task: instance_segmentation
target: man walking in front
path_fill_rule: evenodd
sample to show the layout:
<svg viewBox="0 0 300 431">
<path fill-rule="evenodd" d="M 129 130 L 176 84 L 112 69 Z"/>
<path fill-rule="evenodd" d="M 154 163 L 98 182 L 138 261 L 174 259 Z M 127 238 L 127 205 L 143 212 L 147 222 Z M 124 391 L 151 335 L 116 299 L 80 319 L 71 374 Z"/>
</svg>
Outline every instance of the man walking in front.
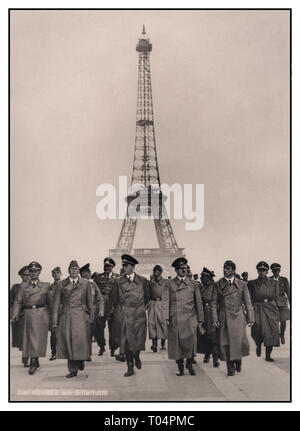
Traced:
<svg viewBox="0 0 300 431">
<path fill-rule="evenodd" d="M 186 358 L 186 367 L 191 375 L 197 374 L 193 368 L 193 357 L 197 352 L 197 328 L 203 331 L 204 314 L 202 304 L 198 287 L 198 283 L 187 277 L 187 259 L 180 257 L 175 260 L 172 264 L 177 276 L 167 282 L 162 294 L 162 308 L 163 318 L 168 328 L 168 355 L 169 359 L 175 359 L 178 367 L 177 376 L 184 376 L 184 358 Z"/>
<path fill-rule="evenodd" d="M 124 376 L 127 377 L 134 375 L 134 363 L 137 369 L 141 369 L 142 365 L 140 358 L 140 351 L 145 350 L 145 345 L 147 329 L 146 308 L 149 302 L 149 281 L 145 278 L 135 273 L 135 267 L 138 263 L 137 259 L 127 254 L 121 255 L 123 271 L 123 275 L 115 279 L 115 284 L 113 288 L 112 298 L 113 308 L 120 304 L 123 311 L 123 318 L 120 345 L 120 351 L 125 353 L 127 364 L 127 370 Z"/>
<path fill-rule="evenodd" d="M 211 303 L 212 319 L 214 327 L 219 328 L 219 356 L 221 360 L 226 361 L 227 365 L 227 376 L 234 376 L 236 372 L 241 372 L 242 361 L 242 357 L 249 355 L 249 344 L 246 333 L 246 323 L 252 327 L 254 320 L 254 315 L 249 293 L 246 283 L 240 279 L 235 277 L 236 266 L 234 262 L 229 260 L 225 262 L 223 267 L 224 277 L 215 283 Z M 245 309 L 246 315 L 244 314 Z"/>
</svg>

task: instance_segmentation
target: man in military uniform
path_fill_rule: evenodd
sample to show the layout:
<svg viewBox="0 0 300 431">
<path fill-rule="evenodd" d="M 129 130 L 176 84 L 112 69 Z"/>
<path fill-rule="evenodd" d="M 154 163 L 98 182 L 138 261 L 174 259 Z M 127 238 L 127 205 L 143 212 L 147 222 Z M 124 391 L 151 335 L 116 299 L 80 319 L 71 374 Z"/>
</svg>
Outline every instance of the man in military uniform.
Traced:
<svg viewBox="0 0 300 431">
<path fill-rule="evenodd" d="M 21 309 L 18 320 L 11 323 L 12 329 L 12 347 L 16 347 L 22 350 L 22 344 L 24 325 L 24 314 Z M 13 305 L 16 298 L 17 294 L 21 287 L 22 283 L 28 283 L 30 279 L 30 274 L 28 268 L 28 266 L 24 266 L 19 270 L 18 275 L 21 277 L 22 281 L 21 283 L 15 284 L 12 287 L 10 291 L 10 317 L 12 317 Z M 26 358 L 22 358 L 22 362 L 24 367 L 28 367 L 28 358 L 24 357 Z"/>
<path fill-rule="evenodd" d="M 224 277 L 215 283 L 211 301 L 212 320 L 215 327 L 219 329 L 219 356 L 221 360 L 226 361 L 227 365 L 227 376 L 234 376 L 236 372 L 241 372 L 242 360 L 242 356 L 249 356 L 249 344 L 246 332 L 246 321 L 248 326 L 252 326 L 254 321 L 254 315 L 249 293 L 246 283 L 235 276 L 236 266 L 234 262 L 229 260 L 225 262 L 223 267 Z"/>
<path fill-rule="evenodd" d="M 106 322 L 108 323 L 109 341 L 109 346 L 112 358 L 116 348 L 114 341 L 113 329 L 112 324 L 112 302 L 111 298 L 112 290 L 114 282 L 118 275 L 112 271 L 115 265 L 115 261 L 109 257 L 104 258 L 104 272 L 99 274 L 95 279 L 95 282 L 99 288 L 102 295 L 104 299 L 104 316 L 97 318 L 96 323 L 96 337 L 98 346 L 100 347 L 98 355 L 102 356 L 105 351 L 106 340 L 105 339 L 105 332 Z"/>
<path fill-rule="evenodd" d="M 280 329 L 280 333 L 281 343 L 285 345 L 285 339 L 286 321 L 290 319 L 290 311 L 289 307 L 290 303 L 290 287 L 289 282 L 287 278 L 279 275 L 281 270 L 281 265 L 277 263 L 272 263 L 270 267 L 274 275 L 269 278 L 276 280 L 278 283 L 279 296 L 277 302 L 277 306 L 279 311 Z"/>
<path fill-rule="evenodd" d="M 96 322 L 99 316 L 101 319 L 104 315 L 104 300 L 99 288 L 98 287 L 94 281 L 91 276 L 90 264 L 88 263 L 80 268 L 80 276 L 85 279 L 89 281 L 92 290 L 93 300 L 93 307 L 91 331 L 91 338 L 95 337 L 96 339 Z"/>
<path fill-rule="evenodd" d="M 274 347 L 279 347 L 280 343 L 279 336 L 279 313 L 277 305 L 278 297 L 278 282 L 275 280 L 267 277 L 269 266 L 266 262 L 262 261 L 255 265 L 258 273 L 258 279 L 248 281 L 248 286 L 254 310 L 255 318 L 255 323 L 251 329 L 251 335 L 256 344 L 256 353 L 259 358 L 261 355 L 261 347 L 263 342 L 265 344 L 266 350 L 265 360 L 272 363 L 275 359 L 271 358 L 271 353 Z"/>
<path fill-rule="evenodd" d="M 93 310 L 93 302 L 92 289 L 88 280 L 79 277 L 79 264 L 74 260 L 69 263 L 69 277 L 59 282 L 59 285 L 55 295 L 53 309 L 53 328 L 57 328 L 57 341 L 58 359 L 68 359 L 68 364 L 69 374 L 65 377 L 70 378 L 77 376 L 78 370 L 84 370 L 84 361 L 89 361 L 91 356 L 91 326 Z M 58 326 L 58 317 L 59 309 L 62 304 L 62 313 L 60 317 Z"/>
<path fill-rule="evenodd" d="M 41 282 L 39 278 L 42 268 L 40 264 L 36 262 L 31 262 L 28 267 L 31 280 L 27 283 L 23 283 L 16 296 L 13 306 L 12 320 L 17 321 L 22 309 L 24 312 L 24 325 L 22 345 L 23 353 L 23 358 L 31 358 L 29 372 L 32 376 L 40 366 L 39 361 L 39 357 L 45 357 L 46 353 L 49 321 L 49 316 L 46 307 L 50 306 L 48 292 L 50 283 Z"/>
<path fill-rule="evenodd" d="M 54 280 L 54 283 L 50 284 L 48 293 L 49 301 L 48 309 L 49 311 L 49 320 L 50 340 L 51 352 L 51 356 L 49 360 L 52 361 L 56 359 L 57 341 L 56 333 L 56 329 L 52 329 L 53 321 L 52 323 L 53 310 L 53 306 L 56 289 L 58 288 L 58 282 L 60 281 L 61 277 L 61 271 L 60 267 L 55 267 L 52 271 L 52 276 Z"/>
<path fill-rule="evenodd" d="M 149 291 L 149 281 L 135 273 L 135 266 L 139 262 L 133 257 L 124 253 L 121 257 L 124 270 L 123 275 L 115 279 L 115 283 L 112 294 L 112 302 L 114 307 L 121 303 L 123 311 L 123 319 L 120 346 L 120 351 L 125 353 L 128 368 L 124 376 L 126 377 L 134 375 L 134 364 L 139 370 L 143 366 L 139 356 L 141 351 L 145 349 L 145 345 L 147 329 L 146 309 L 150 300 Z"/>
<path fill-rule="evenodd" d="M 150 282 L 150 303 L 148 312 L 148 316 L 149 338 L 152 339 L 152 344 L 151 349 L 153 352 L 157 352 L 157 347 L 158 339 L 161 339 L 161 348 L 165 350 L 165 341 L 167 337 L 167 328 L 163 319 L 162 318 L 162 309 L 161 305 L 162 291 L 165 288 L 166 280 L 162 278 L 162 274 L 163 270 L 160 265 L 155 265 L 153 269 L 153 276 Z"/>
<path fill-rule="evenodd" d="M 204 357 L 203 362 L 208 363 L 210 359 L 210 355 L 213 354 L 213 367 L 219 367 L 218 356 L 218 348 L 217 329 L 214 327 L 211 316 L 211 303 L 214 286 L 214 282 L 213 278 L 215 275 L 213 271 L 211 271 L 204 267 L 201 274 L 201 284 L 199 285 L 199 289 L 203 307 L 205 319 L 204 328 L 206 333 L 201 333 L 198 329 L 198 338 L 197 353 L 204 353 Z"/>
<path fill-rule="evenodd" d="M 175 359 L 178 366 L 177 376 L 184 376 L 184 358 L 187 358 L 186 367 L 191 375 L 197 374 L 193 368 L 193 356 L 195 356 L 197 351 L 197 328 L 203 331 L 204 316 L 202 304 L 198 287 L 198 284 L 187 276 L 187 259 L 183 257 L 175 259 L 172 265 L 176 272 L 176 277 L 168 281 L 162 293 L 162 310 L 163 318 L 168 328 L 168 355 L 169 359 Z"/>
</svg>

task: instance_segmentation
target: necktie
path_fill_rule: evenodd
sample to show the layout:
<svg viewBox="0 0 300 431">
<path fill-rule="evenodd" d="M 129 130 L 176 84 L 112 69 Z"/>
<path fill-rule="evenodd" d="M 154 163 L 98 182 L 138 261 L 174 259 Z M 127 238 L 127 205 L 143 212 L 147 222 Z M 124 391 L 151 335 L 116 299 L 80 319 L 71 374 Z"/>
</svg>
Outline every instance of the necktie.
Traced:
<svg viewBox="0 0 300 431">
<path fill-rule="evenodd" d="M 72 281 L 73 285 L 75 284 L 75 280 Z"/>
<path fill-rule="evenodd" d="M 231 280 L 229 280 L 231 279 L 227 280 L 229 285 L 231 285 Z"/>
</svg>

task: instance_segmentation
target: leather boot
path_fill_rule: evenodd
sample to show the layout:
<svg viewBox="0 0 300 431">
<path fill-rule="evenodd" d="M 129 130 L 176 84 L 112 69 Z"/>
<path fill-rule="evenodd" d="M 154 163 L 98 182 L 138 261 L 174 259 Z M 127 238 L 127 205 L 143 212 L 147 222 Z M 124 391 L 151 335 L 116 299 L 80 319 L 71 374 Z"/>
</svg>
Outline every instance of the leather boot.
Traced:
<svg viewBox="0 0 300 431">
<path fill-rule="evenodd" d="M 125 360 L 125 355 L 123 354 L 117 354 L 119 355 L 115 355 L 115 360 L 122 362 L 125 362 L 126 358 Z"/>
<path fill-rule="evenodd" d="M 134 375 L 134 366 L 133 357 L 132 353 L 128 353 L 124 356 L 126 356 L 127 366 L 128 368 L 124 376 L 127 377 Z"/>
<path fill-rule="evenodd" d="M 115 350 L 116 349 L 111 349 L 110 352 L 110 356 L 113 357 L 115 356 L 115 352 L 114 354 Z"/>
<path fill-rule="evenodd" d="M 257 343 L 256 352 L 257 357 L 260 357 L 261 355 L 261 343 L 259 343 L 258 345 Z"/>
<path fill-rule="evenodd" d="M 35 373 L 38 367 L 38 365 L 37 358 L 31 358 L 31 361 L 29 370 L 29 374 L 32 375 Z"/>
<path fill-rule="evenodd" d="M 239 373 L 241 372 L 242 362 L 241 360 L 237 360 L 233 362 L 235 362 L 235 368 L 238 373 Z"/>
<path fill-rule="evenodd" d="M 286 327 L 286 322 L 281 322 L 280 328 L 280 332 L 281 344 L 285 344 L 285 336 L 284 338 Z"/>
<path fill-rule="evenodd" d="M 165 344 L 165 339 L 161 339 L 161 349 L 164 350 L 166 349 Z"/>
<path fill-rule="evenodd" d="M 266 355 L 265 360 L 269 362 L 274 362 L 274 359 L 270 356 L 273 349 L 273 347 L 271 346 L 267 346 L 266 349 Z"/>
<path fill-rule="evenodd" d="M 218 368 L 220 364 L 218 360 L 218 354 L 213 354 L 213 367 L 217 368 L 217 366 Z"/>
<path fill-rule="evenodd" d="M 204 363 L 208 363 L 210 360 L 210 354 L 205 354 L 203 361 Z"/>
<path fill-rule="evenodd" d="M 178 359 L 180 360 L 176 360 L 176 362 L 178 366 L 177 376 L 183 376 L 184 374 L 184 363 L 183 359 Z"/>
<path fill-rule="evenodd" d="M 151 349 L 153 352 L 157 352 L 157 339 L 152 339 L 152 344 Z"/>
<path fill-rule="evenodd" d="M 141 369 L 142 367 L 142 363 L 139 357 L 140 352 L 136 352 L 138 353 L 135 353 L 134 357 L 135 365 L 137 369 Z"/>
<path fill-rule="evenodd" d="M 235 374 L 235 368 L 234 361 L 227 361 L 227 375 L 230 376 L 234 376 Z"/>
<path fill-rule="evenodd" d="M 80 361 L 80 363 L 78 365 L 78 369 L 82 371 L 83 371 L 85 366 L 84 361 Z"/>
<path fill-rule="evenodd" d="M 28 358 L 22 358 L 22 362 L 24 367 L 26 368 L 30 366 L 28 363 Z"/>
<path fill-rule="evenodd" d="M 98 356 L 102 356 L 105 351 L 105 347 L 103 346 L 101 347 L 100 348 L 98 354 Z"/>
<path fill-rule="evenodd" d="M 190 375 L 194 375 L 192 376 L 196 375 L 196 373 L 194 369 L 193 368 L 193 358 L 188 358 L 186 362 L 186 367 L 188 370 Z"/>
</svg>

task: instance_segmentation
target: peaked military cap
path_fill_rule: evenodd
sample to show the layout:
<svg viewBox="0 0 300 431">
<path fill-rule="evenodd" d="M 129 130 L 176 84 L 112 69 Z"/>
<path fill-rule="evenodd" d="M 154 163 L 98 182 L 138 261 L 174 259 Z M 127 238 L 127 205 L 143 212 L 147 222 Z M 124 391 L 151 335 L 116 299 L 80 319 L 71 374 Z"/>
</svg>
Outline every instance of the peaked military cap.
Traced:
<svg viewBox="0 0 300 431">
<path fill-rule="evenodd" d="M 90 271 L 90 265 L 88 262 L 87 264 L 81 267 L 80 269 L 80 273 L 86 271 Z"/>
<path fill-rule="evenodd" d="M 22 267 L 19 271 L 18 274 L 19 275 L 21 276 L 22 275 L 27 271 L 28 271 L 29 267 L 27 266 Z"/>
<path fill-rule="evenodd" d="M 37 262 L 33 262 L 35 261 L 31 262 L 28 266 L 28 269 L 31 270 L 33 269 L 40 270 L 42 269 L 42 266 Z"/>
<path fill-rule="evenodd" d="M 112 258 L 108 257 L 107 256 L 104 260 L 104 265 L 110 265 L 114 267 L 116 265 L 114 260 Z"/>
<path fill-rule="evenodd" d="M 61 272 L 61 268 L 58 266 L 54 268 L 53 267 L 52 274 L 54 271 L 58 271 Z"/>
<path fill-rule="evenodd" d="M 215 277 L 214 271 L 211 271 L 205 267 L 204 266 L 201 274 L 202 275 L 206 275 L 211 277 Z"/>
<path fill-rule="evenodd" d="M 272 269 L 281 269 L 281 265 L 277 263 L 272 263 L 270 267 Z"/>
<path fill-rule="evenodd" d="M 236 268 L 236 266 L 234 262 L 230 260 L 229 260 L 225 261 L 223 268 L 224 266 L 224 268 L 227 266 L 233 267 L 232 268 L 234 271 Z"/>
<path fill-rule="evenodd" d="M 75 267 L 79 268 L 78 262 L 76 260 L 72 260 L 69 265 L 69 269 L 71 267 Z"/>
<path fill-rule="evenodd" d="M 241 276 L 244 277 L 248 277 L 248 272 L 244 271 L 246 272 L 242 272 Z"/>
<path fill-rule="evenodd" d="M 186 258 L 182 257 L 178 257 L 180 258 L 175 259 L 171 265 L 171 266 L 175 268 L 175 269 L 182 266 L 186 266 L 188 262 Z"/>
<path fill-rule="evenodd" d="M 256 265 L 256 269 L 258 270 L 260 269 L 269 270 L 269 266 L 266 262 L 262 261 L 260 262 Z"/>
<path fill-rule="evenodd" d="M 153 269 L 153 271 L 156 270 L 162 272 L 163 270 L 161 266 L 159 265 L 155 265 Z"/>
<path fill-rule="evenodd" d="M 135 265 L 139 263 L 135 258 L 127 254 L 123 254 L 121 257 L 122 261 L 122 263 L 129 263 L 131 265 Z"/>
</svg>

